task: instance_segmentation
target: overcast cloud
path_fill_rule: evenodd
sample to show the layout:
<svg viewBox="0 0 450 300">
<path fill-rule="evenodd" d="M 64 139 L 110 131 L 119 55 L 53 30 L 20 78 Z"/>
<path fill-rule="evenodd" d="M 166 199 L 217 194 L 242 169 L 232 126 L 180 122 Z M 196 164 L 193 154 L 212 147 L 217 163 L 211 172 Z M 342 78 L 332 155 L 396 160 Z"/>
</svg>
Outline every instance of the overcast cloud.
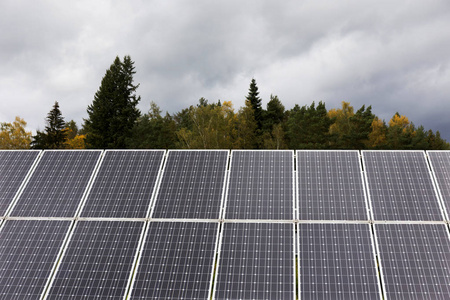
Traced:
<svg viewBox="0 0 450 300">
<path fill-rule="evenodd" d="M 136 66 L 135 82 L 140 84 L 138 91 L 142 98 L 139 109 L 147 113 L 150 101 L 155 101 L 163 111 L 174 113 L 197 102 L 201 96 L 211 101 L 232 101 L 236 110 L 243 105 L 251 79 L 255 77 L 265 106 L 271 94 L 277 95 L 288 110 L 295 105 L 309 105 L 314 101 L 324 101 L 328 109 L 340 107 L 342 101 L 348 101 L 357 109 L 363 105 L 372 105 L 374 113 L 388 122 L 395 112 L 405 115 L 416 125 L 424 125 L 426 129 L 438 130 L 450 142 L 450 1 L 281 1 L 176 1 L 42 1 L 2 0 L 0 4 L 0 122 L 12 122 L 17 114 L 26 120 L 30 130 L 44 129 L 46 115 L 57 100 L 66 120 L 74 120 L 80 125 L 106 71 L 116 56 L 130 55 Z"/>
</svg>

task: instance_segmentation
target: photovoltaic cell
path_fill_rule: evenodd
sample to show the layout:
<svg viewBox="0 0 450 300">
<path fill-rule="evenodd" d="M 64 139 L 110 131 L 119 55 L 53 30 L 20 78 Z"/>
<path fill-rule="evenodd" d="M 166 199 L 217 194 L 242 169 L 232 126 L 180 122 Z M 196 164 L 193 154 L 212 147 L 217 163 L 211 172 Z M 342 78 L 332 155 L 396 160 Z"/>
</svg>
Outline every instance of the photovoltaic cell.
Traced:
<svg viewBox="0 0 450 300">
<path fill-rule="evenodd" d="M 225 180 L 225 176 L 228 158 L 228 151 L 188 151 L 169 151 L 156 200 L 154 206 L 153 218 L 170 218 L 181 219 L 185 218 L 212 219 L 219 219 L 220 208 Z"/>
<path fill-rule="evenodd" d="M 294 219 L 294 188 L 293 151 L 238 151 L 232 151 L 229 183 L 228 187 L 226 204 L 225 217 L 227 219 L 292 220 Z"/>
<path fill-rule="evenodd" d="M 359 151 L 297 151 L 298 196 L 299 208 L 299 220 L 367 220 L 368 216 L 359 156 Z"/>
<path fill-rule="evenodd" d="M 432 167 L 443 202 L 447 211 L 447 215 L 450 216 L 450 151 L 427 151 L 428 156 Z"/>
<path fill-rule="evenodd" d="M 45 151 L 12 211 L 11 216 L 32 217 L 73 217 L 80 203 L 94 169 L 102 151 L 97 150 L 87 151 L 81 150 L 79 151 Z"/>
<path fill-rule="evenodd" d="M 380 263 L 383 279 L 383 284 L 386 295 L 386 299 L 409 299 L 413 300 L 417 299 L 448 299 L 450 294 L 450 241 L 447 227 L 443 224 L 375 224 L 376 234 L 378 242 Z"/>
<path fill-rule="evenodd" d="M 62 245 L 72 221 L 23 220 L 7 220 L 0 232 L 0 299 L 39 299 L 44 291 L 45 286 L 55 264 Z"/>
<path fill-rule="evenodd" d="M 214 299 L 294 299 L 295 295 L 294 276 L 295 263 L 294 258 L 294 224 L 276 223 L 223 223 L 223 235 L 219 254 L 218 269 L 216 274 L 215 295 Z"/>
<path fill-rule="evenodd" d="M 130 299 L 210 299 L 210 291 L 219 223 L 187 222 L 150 222 L 144 246 L 135 277 Z"/>
<path fill-rule="evenodd" d="M 138 151 L 111 151 L 107 150 L 105 154 L 81 214 L 81 217 L 133 218 L 145 218 L 148 210 L 158 174 L 164 155 L 165 150 L 151 151 L 146 150 Z"/>
<path fill-rule="evenodd" d="M 8 208 L 23 182 L 40 152 L 40 151 L 25 150 L 27 151 L 0 151 L 0 216 L 4 216 Z"/>
<path fill-rule="evenodd" d="M 444 218 L 440 209 L 437 196 L 423 151 L 363 151 L 363 158 L 368 186 L 368 192 L 372 205 L 374 220 L 411 221 L 442 221 Z"/>
<path fill-rule="evenodd" d="M 132 269 L 144 222 L 104 221 L 78 221 L 69 242 L 50 288 L 47 299 L 124 299 L 128 282 Z"/>
<path fill-rule="evenodd" d="M 298 230 L 299 240 L 299 281 L 300 299 L 352 299 L 356 300 L 371 299 L 382 300 L 379 287 L 377 266 L 376 266 L 369 224 L 299 224 Z"/>
</svg>

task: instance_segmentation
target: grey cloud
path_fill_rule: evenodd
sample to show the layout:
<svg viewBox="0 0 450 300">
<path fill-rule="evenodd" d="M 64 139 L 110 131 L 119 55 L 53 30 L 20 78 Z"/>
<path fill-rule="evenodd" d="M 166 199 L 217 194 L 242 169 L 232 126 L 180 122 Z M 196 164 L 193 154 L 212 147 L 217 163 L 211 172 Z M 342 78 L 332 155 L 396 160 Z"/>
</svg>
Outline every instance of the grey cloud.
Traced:
<svg viewBox="0 0 450 300">
<path fill-rule="evenodd" d="M 252 76 L 256 78 L 264 103 L 268 102 L 270 94 L 277 94 L 287 108 L 322 100 L 326 102 L 328 108 L 339 107 L 342 100 L 350 101 L 353 106 L 372 105 L 375 113 L 388 121 L 396 111 L 406 115 L 417 125 L 422 124 L 427 128 L 438 130 L 450 141 L 450 122 L 443 114 L 448 111 L 450 48 L 450 5 L 445 1 L 406 1 L 402 2 L 382 1 L 284 1 L 280 3 L 265 1 L 228 1 L 224 2 L 198 1 L 194 4 L 183 1 L 144 1 L 122 2 L 105 0 L 100 2 L 80 1 L 71 4 L 58 1 L 39 1 L 28 3 L 17 1 L 3 1 L 0 5 L 0 57 L 3 63 L 0 73 L 0 121 L 12 121 L 15 115 L 23 116 L 32 129 L 43 128 L 45 116 L 55 100 L 59 100 L 64 117 L 81 123 L 105 72 L 115 57 L 129 54 L 136 63 L 136 82 L 142 84 L 138 90 L 142 97 L 141 111 L 148 111 L 150 101 L 155 101 L 162 109 L 173 113 L 196 102 L 202 96 L 214 102 L 219 99 L 233 101 L 236 110 L 242 105 Z"/>
</svg>

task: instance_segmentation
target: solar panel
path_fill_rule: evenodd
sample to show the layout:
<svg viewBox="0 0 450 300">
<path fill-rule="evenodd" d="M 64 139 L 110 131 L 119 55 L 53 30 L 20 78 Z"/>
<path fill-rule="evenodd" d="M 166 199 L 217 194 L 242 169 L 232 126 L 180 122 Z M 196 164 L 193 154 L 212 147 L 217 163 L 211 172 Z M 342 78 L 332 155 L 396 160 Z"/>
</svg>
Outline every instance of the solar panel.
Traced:
<svg viewBox="0 0 450 300">
<path fill-rule="evenodd" d="M 383 281 L 383 288 L 386 294 L 386 299 L 448 299 L 450 292 L 450 239 L 447 226 L 443 224 L 375 224 L 376 234 L 378 242 L 380 265 Z"/>
<path fill-rule="evenodd" d="M 225 180 L 228 157 L 229 152 L 224 150 L 214 151 L 201 151 L 197 150 L 175 151 L 169 150 L 160 185 L 154 206 L 152 218 L 167 218 L 184 219 L 188 218 L 203 219 L 218 219 L 220 215 L 220 210 Z"/>
<path fill-rule="evenodd" d="M 295 288 L 294 233 L 294 225 L 286 223 L 223 223 L 222 235 L 214 293 L 214 299 L 295 299 Z"/>
<path fill-rule="evenodd" d="M 124 299 L 136 256 L 138 246 L 145 222 L 103 221 L 78 221 L 64 253 L 48 292 L 47 299 L 85 299 L 89 298 L 116 299 Z"/>
<path fill-rule="evenodd" d="M 55 265 L 62 246 L 72 221 L 25 220 L 7 220 L 4 224 L 0 232 L 0 299 L 39 299 L 43 293 L 48 279 Z"/>
<path fill-rule="evenodd" d="M 34 151 L 30 150 L 22 151 L 10 151 L 0 150 L 0 216 L 4 216 L 10 204 L 22 185 L 26 177 L 37 158 L 40 152 L 41 151 Z"/>
<path fill-rule="evenodd" d="M 298 186 L 299 220 L 367 220 L 368 216 L 360 160 L 358 151 L 349 150 L 351 151 L 297 151 L 297 168 Z"/>
<path fill-rule="evenodd" d="M 427 151 L 428 156 L 431 164 L 432 170 L 436 179 L 438 190 L 440 194 L 447 212 L 447 219 L 449 218 L 450 212 L 450 151 Z"/>
<path fill-rule="evenodd" d="M 78 151 L 45 151 L 13 209 L 11 215 L 25 217 L 73 217 L 80 203 L 87 186 L 102 151 L 96 150 L 89 151 L 81 150 Z"/>
<path fill-rule="evenodd" d="M 425 156 L 423 151 L 363 151 L 363 159 L 366 176 L 368 184 L 368 192 L 372 205 L 374 220 L 413 221 L 442 221 L 443 217 Z"/>
<path fill-rule="evenodd" d="M 82 208 L 81 217 L 131 218 L 145 218 L 147 213 L 159 170 L 163 160 L 165 150 L 119 151 L 106 150 L 98 172 L 94 180 L 92 187 L 89 192 L 83 210 Z"/>
<path fill-rule="evenodd" d="M 299 281 L 300 299 L 353 299 L 357 300 L 370 299 L 382 299 L 378 278 L 378 274 L 371 236 L 370 224 L 298 224 L 299 247 Z"/>
<path fill-rule="evenodd" d="M 189 222 L 150 222 L 144 245 L 137 269 L 131 292 L 130 299 L 210 299 L 210 292 L 219 224 L 215 223 Z"/>
<path fill-rule="evenodd" d="M 225 218 L 230 219 L 289 220 L 294 220 L 294 174 L 293 151 L 246 151 L 232 150 L 231 163 L 225 210 Z"/>
</svg>

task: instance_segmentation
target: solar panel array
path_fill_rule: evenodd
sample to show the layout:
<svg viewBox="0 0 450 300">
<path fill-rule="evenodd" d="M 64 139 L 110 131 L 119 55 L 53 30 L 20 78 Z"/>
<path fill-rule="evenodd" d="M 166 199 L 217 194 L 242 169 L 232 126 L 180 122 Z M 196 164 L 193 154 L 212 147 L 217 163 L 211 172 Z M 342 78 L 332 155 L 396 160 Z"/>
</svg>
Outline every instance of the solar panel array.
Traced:
<svg viewBox="0 0 450 300">
<path fill-rule="evenodd" d="M 447 212 L 449 192 L 450 152 L 414 151 L 363 151 L 361 157 L 358 151 L 280 151 L 222 150 L 95 150 L 47 151 L 0 151 L 0 294 L 2 298 L 41 299 L 99 298 L 116 299 L 314 299 L 444 299 L 450 294 L 449 255 L 450 241 Z"/>
</svg>

